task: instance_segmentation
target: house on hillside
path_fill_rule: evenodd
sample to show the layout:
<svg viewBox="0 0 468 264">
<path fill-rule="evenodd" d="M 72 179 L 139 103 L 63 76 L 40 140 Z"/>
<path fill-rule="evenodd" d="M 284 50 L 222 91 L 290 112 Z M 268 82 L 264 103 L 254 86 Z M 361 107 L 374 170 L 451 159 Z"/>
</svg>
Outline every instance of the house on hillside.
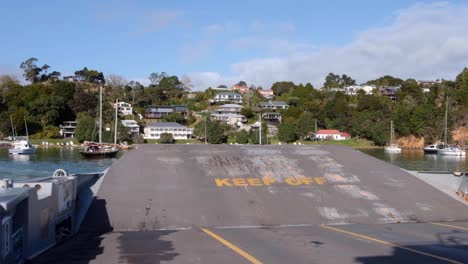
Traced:
<svg viewBox="0 0 468 264">
<path fill-rule="evenodd" d="M 124 116 L 131 115 L 133 114 L 133 109 L 131 104 L 127 103 L 122 101 L 123 102 L 120 102 L 114 103 L 114 108 L 118 107 L 118 112 Z"/>
<path fill-rule="evenodd" d="M 271 99 L 274 97 L 274 93 L 273 90 L 269 89 L 267 90 L 259 89 L 257 90 L 259 94 L 263 96 L 263 97 L 267 99 Z"/>
<path fill-rule="evenodd" d="M 289 106 L 286 102 L 282 101 L 270 101 L 266 102 L 261 102 L 260 105 L 261 108 L 264 109 L 275 111 L 283 109 L 288 109 L 289 107 Z"/>
<path fill-rule="evenodd" d="M 177 140 L 178 139 L 192 139 L 193 129 L 174 122 L 154 122 L 144 128 L 144 139 L 159 139 L 162 133 L 167 133 L 172 134 L 173 138 Z"/>
<path fill-rule="evenodd" d="M 215 95 L 214 98 L 210 99 L 209 102 L 213 104 L 214 103 L 236 103 L 241 104 L 242 102 L 242 95 L 238 93 L 232 92 L 222 92 Z"/>
<path fill-rule="evenodd" d="M 74 138 L 75 136 L 75 132 L 77 124 L 77 121 L 64 121 L 59 127 L 59 131 L 60 135 L 64 138 Z"/>
<path fill-rule="evenodd" d="M 267 112 L 262 114 L 262 118 L 268 123 L 266 124 L 274 125 L 278 125 L 280 124 L 282 119 L 282 115 L 280 113 L 276 112 Z"/>
<path fill-rule="evenodd" d="M 329 130 L 321 129 L 323 130 L 318 130 L 316 134 L 315 133 L 315 138 L 319 139 L 320 140 L 342 140 L 349 139 L 351 138 L 350 134 L 349 134 L 345 132 L 341 132 L 338 130 Z"/>
<path fill-rule="evenodd" d="M 237 91 L 241 94 L 243 94 L 249 91 L 249 87 L 241 85 L 235 85 L 231 87 L 232 92 L 233 91 Z"/>
<path fill-rule="evenodd" d="M 132 120 L 121 120 L 122 125 L 129 130 L 129 134 L 132 135 L 138 135 L 140 132 L 140 127 L 137 122 L 138 121 Z"/>
<path fill-rule="evenodd" d="M 174 113 L 179 113 L 186 117 L 188 113 L 188 110 L 186 106 L 178 105 L 180 106 L 148 106 L 145 111 L 145 118 L 150 119 L 159 119 L 163 118 L 168 115 Z"/>
<path fill-rule="evenodd" d="M 241 125 L 242 124 L 247 122 L 247 118 L 245 116 L 238 114 L 231 113 L 219 114 L 214 113 L 210 116 L 215 120 L 229 124 L 237 127 Z"/>
<path fill-rule="evenodd" d="M 212 112 L 215 114 L 240 114 L 241 110 L 244 107 L 238 104 L 224 104 L 217 109 Z"/>
<path fill-rule="evenodd" d="M 383 95 L 388 97 L 393 100 L 391 101 L 396 101 L 396 95 L 398 91 L 400 88 L 400 86 L 383 86 L 379 88 L 379 92 Z"/>
</svg>

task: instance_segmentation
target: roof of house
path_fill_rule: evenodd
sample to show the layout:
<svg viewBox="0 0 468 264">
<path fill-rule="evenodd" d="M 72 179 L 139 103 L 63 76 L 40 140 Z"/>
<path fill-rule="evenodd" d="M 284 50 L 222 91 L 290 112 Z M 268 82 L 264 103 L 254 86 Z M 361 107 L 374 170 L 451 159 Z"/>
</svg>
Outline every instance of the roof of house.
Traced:
<svg viewBox="0 0 468 264">
<path fill-rule="evenodd" d="M 289 105 L 286 102 L 282 101 L 270 101 L 266 102 L 262 102 L 261 101 L 260 106 L 280 106 Z"/>
<path fill-rule="evenodd" d="M 155 122 L 147 126 L 152 127 L 169 128 L 186 128 L 186 126 L 184 126 L 178 123 L 174 122 Z"/>
<path fill-rule="evenodd" d="M 341 132 L 337 130 L 332 130 L 320 129 L 322 130 L 318 130 L 317 133 L 318 134 L 332 135 L 335 134 L 341 134 Z"/>
<path fill-rule="evenodd" d="M 343 137 L 350 137 L 350 134 L 345 132 L 341 132 L 340 135 Z"/>
<path fill-rule="evenodd" d="M 136 127 L 140 128 L 139 127 L 138 123 L 134 120 L 121 120 L 121 122 L 125 127 L 134 128 L 138 128 Z"/>
<path fill-rule="evenodd" d="M 220 108 L 242 108 L 244 107 L 238 104 L 223 104 L 225 105 L 221 105 Z"/>
<path fill-rule="evenodd" d="M 241 94 L 233 92 L 222 92 L 215 95 L 218 96 L 222 96 L 220 95 L 231 96 L 242 96 Z"/>
<path fill-rule="evenodd" d="M 212 116 L 225 117 L 245 118 L 245 116 L 238 114 L 228 113 L 225 113 L 221 114 L 211 114 Z"/>
</svg>

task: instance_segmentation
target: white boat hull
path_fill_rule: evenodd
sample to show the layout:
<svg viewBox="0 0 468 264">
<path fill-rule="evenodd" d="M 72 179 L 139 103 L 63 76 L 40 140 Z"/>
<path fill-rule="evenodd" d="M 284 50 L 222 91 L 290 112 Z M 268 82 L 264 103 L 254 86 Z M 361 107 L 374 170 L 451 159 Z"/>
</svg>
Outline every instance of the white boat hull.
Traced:
<svg viewBox="0 0 468 264">
<path fill-rule="evenodd" d="M 9 149 L 9 154 L 16 155 L 24 155 L 33 154 L 35 153 L 35 149 L 33 146 L 32 148 L 22 149 Z"/>
<path fill-rule="evenodd" d="M 385 147 L 384 150 L 387 153 L 401 153 L 402 149 L 398 147 Z"/>
<path fill-rule="evenodd" d="M 464 150 L 456 148 L 446 148 L 444 149 L 439 149 L 438 152 L 439 155 L 449 156 L 453 156 L 464 157 L 466 156 L 466 152 Z"/>
</svg>

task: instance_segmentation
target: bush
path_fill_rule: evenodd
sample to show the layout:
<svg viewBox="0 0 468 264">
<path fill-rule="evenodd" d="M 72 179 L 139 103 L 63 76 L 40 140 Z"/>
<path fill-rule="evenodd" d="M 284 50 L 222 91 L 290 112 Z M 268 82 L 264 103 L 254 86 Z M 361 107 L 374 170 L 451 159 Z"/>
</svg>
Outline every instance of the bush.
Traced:
<svg viewBox="0 0 468 264">
<path fill-rule="evenodd" d="M 251 108 L 245 107 L 241 109 L 240 114 L 245 116 L 248 119 L 252 118 L 253 116 L 254 118 L 254 114 Z"/>
<path fill-rule="evenodd" d="M 237 133 L 236 134 L 236 143 L 243 144 L 247 144 L 249 141 L 249 137 L 248 133 L 244 130 L 242 130 Z"/>
<path fill-rule="evenodd" d="M 46 126 L 44 129 L 43 135 L 45 138 L 52 139 L 60 138 L 59 128 L 54 126 L 48 125 L 50 126 Z"/>
<path fill-rule="evenodd" d="M 166 144 L 171 144 L 175 143 L 175 141 L 172 134 L 168 133 L 162 133 L 159 140 L 159 143 Z"/>
<path fill-rule="evenodd" d="M 291 143 L 289 142 L 294 142 L 296 139 L 295 127 L 294 124 L 290 123 L 283 123 L 279 126 L 278 131 L 278 139 L 281 141 Z"/>
<path fill-rule="evenodd" d="M 133 143 L 136 144 L 143 144 L 145 141 L 142 135 L 138 134 L 139 135 L 134 135 L 132 139 Z"/>
</svg>

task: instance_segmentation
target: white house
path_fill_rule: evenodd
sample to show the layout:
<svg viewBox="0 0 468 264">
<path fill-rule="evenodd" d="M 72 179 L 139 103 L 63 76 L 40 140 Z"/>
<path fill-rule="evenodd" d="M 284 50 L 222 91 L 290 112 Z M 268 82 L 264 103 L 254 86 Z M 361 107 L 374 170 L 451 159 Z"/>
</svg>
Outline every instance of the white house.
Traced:
<svg viewBox="0 0 468 264">
<path fill-rule="evenodd" d="M 174 122 L 156 122 L 144 128 L 144 139 L 159 139 L 162 133 L 167 133 L 172 134 L 174 139 L 192 139 L 193 129 L 179 124 Z"/>
<path fill-rule="evenodd" d="M 227 113 L 225 114 L 211 114 L 212 118 L 215 120 L 217 120 L 228 124 L 236 126 L 241 124 L 247 122 L 247 120 L 245 116 L 238 114 L 233 114 Z"/>
<path fill-rule="evenodd" d="M 234 92 L 223 92 L 216 94 L 214 98 L 209 100 L 210 103 L 226 102 L 237 103 L 242 103 L 242 95 Z"/>
<path fill-rule="evenodd" d="M 140 130 L 140 126 L 138 124 L 135 120 L 121 120 L 122 125 L 125 127 L 129 129 L 129 133 L 133 135 L 135 135 L 139 134 Z"/>
<path fill-rule="evenodd" d="M 364 94 L 372 94 L 373 90 L 377 87 L 369 85 L 355 85 L 353 86 L 349 86 L 342 88 L 344 89 L 344 93 L 348 95 L 357 95 L 357 92 L 361 90 L 362 90 L 366 93 Z"/>
<path fill-rule="evenodd" d="M 60 135 L 65 138 L 74 138 L 75 136 L 75 132 L 77 124 L 77 121 L 64 121 L 59 127 L 60 130 L 59 131 Z"/>
<path fill-rule="evenodd" d="M 114 108 L 118 107 L 118 111 L 124 116 L 131 115 L 133 114 L 133 109 L 131 104 L 124 102 L 119 102 L 116 104 L 114 104 Z"/>
<path fill-rule="evenodd" d="M 273 110 L 274 111 L 282 109 L 288 109 L 289 107 L 289 106 L 286 102 L 282 101 L 269 101 L 267 102 L 262 102 L 260 103 L 260 107 L 263 109 Z"/>
<path fill-rule="evenodd" d="M 213 112 L 216 114 L 240 114 L 241 110 L 244 107 L 238 104 L 225 104 L 221 106 L 216 110 Z"/>
<path fill-rule="evenodd" d="M 267 90 L 259 89 L 258 92 L 259 94 L 268 99 L 270 99 L 274 97 L 274 93 L 273 90 L 269 89 Z"/>
<path fill-rule="evenodd" d="M 345 132 L 341 132 L 337 130 L 327 130 L 321 129 L 323 130 L 318 130 L 315 136 L 317 139 L 324 140 L 343 140 L 351 138 L 349 134 Z"/>
</svg>

